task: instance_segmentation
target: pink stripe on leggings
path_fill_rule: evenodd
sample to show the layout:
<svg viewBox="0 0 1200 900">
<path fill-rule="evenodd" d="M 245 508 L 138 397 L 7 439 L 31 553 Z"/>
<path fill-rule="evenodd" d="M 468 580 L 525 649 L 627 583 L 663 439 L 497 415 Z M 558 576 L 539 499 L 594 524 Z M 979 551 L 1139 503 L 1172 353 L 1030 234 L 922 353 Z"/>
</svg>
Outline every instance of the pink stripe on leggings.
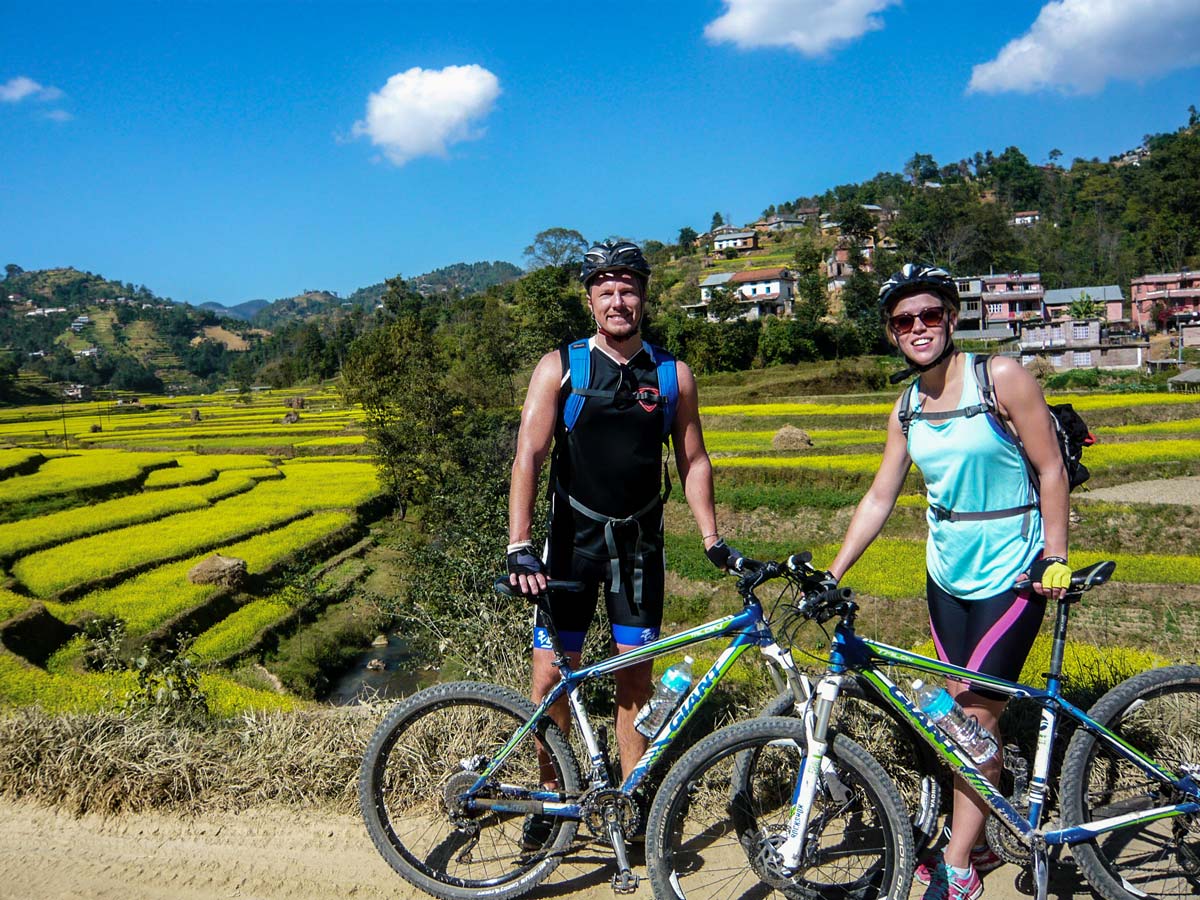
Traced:
<svg viewBox="0 0 1200 900">
<path fill-rule="evenodd" d="M 1007 612 L 990 628 L 972 654 L 966 668 L 974 670 L 979 670 L 981 664 L 1004 634 L 1019 618 L 1028 604 L 1028 592 L 1018 593 L 1017 598 Z"/>
</svg>

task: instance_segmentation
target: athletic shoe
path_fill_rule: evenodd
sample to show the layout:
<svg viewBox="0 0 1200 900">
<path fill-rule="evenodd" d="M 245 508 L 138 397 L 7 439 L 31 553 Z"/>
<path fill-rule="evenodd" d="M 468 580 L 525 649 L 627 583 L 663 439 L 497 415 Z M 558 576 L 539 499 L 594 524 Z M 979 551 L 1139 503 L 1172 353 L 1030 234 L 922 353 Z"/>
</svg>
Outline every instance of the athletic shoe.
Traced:
<svg viewBox="0 0 1200 900">
<path fill-rule="evenodd" d="M 980 875 L 985 874 L 1003 865 L 1004 861 L 985 844 L 971 849 L 969 862 Z M 934 872 L 944 863 L 941 850 L 930 852 L 917 866 L 914 873 L 916 879 L 922 884 L 928 885 Z"/>
<path fill-rule="evenodd" d="M 933 871 L 931 880 L 927 889 L 923 896 L 923 900 L 977 900 L 983 895 L 983 883 L 973 866 L 969 868 L 966 876 L 959 876 L 948 866 L 943 864 Z"/>
<path fill-rule="evenodd" d="M 525 817 L 522 829 L 521 844 L 525 850 L 537 850 L 546 845 L 549 840 L 555 824 L 555 817 L 539 814 L 529 814 Z"/>
</svg>

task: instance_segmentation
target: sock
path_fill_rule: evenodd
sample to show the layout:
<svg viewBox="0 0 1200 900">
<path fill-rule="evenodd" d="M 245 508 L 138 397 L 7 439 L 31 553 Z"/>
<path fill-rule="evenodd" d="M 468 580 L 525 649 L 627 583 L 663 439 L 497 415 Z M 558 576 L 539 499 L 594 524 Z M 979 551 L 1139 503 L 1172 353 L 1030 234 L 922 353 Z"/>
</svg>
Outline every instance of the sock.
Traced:
<svg viewBox="0 0 1200 900">
<path fill-rule="evenodd" d="M 949 869 L 953 876 L 961 880 L 965 880 L 969 877 L 971 870 L 969 865 L 966 869 L 948 865 L 947 868 Z"/>
</svg>

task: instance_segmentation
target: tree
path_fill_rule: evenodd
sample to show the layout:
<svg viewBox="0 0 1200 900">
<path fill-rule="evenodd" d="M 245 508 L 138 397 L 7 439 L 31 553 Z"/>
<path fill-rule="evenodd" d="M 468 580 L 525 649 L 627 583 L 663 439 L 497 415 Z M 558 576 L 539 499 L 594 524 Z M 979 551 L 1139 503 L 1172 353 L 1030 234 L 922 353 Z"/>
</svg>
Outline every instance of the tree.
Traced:
<svg viewBox="0 0 1200 900">
<path fill-rule="evenodd" d="M 23 268 L 14 263 L 10 263 L 5 266 L 6 274 L 6 280 L 13 279 L 24 273 Z"/>
<path fill-rule="evenodd" d="M 848 202 L 840 204 L 835 210 L 834 214 L 838 221 L 841 232 L 845 235 L 852 238 L 856 245 L 860 245 L 874 235 L 876 223 L 874 217 L 861 203 Z"/>
<path fill-rule="evenodd" d="M 862 339 L 862 343 L 868 352 L 882 352 L 886 347 L 878 305 L 878 285 L 874 278 L 861 270 L 856 270 L 848 277 L 842 290 L 841 299 L 846 318 L 852 324 Z"/>
<path fill-rule="evenodd" d="M 531 263 L 530 269 L 554 266 L 562 266 L 579 261 L 587 250 L 588 245 L 586 240 L 577 230 L 555 227 L 540 231 L 533 239 L 533 243 L 525 248 L 524 253 Z"/>
<path fill-rule="evenodd" d="M 1081 290 L 1079 297 L 1072 300 L 1069 309 L 1069 314 L 1072 319 L 1082 319 L 1095 318 L 1098 313 L 1098 305 L 1094 299 L 1085 291 Z"/>
<path fill-rule="evenodd" d="M 1058 160 L 1062 157 L 1063 153 L 1060 149 L 1054 148 L 1049 152 L 1048 157 L 1049 161 L 1052 165 L 1057 164 Z"/>
<path fill-rule="evenodd" d="M 938 173 L 938 165 L 932 155 L 917 152 L 905 165 L 904 172 L 913 185 L 920 185 L 927 181 L 935 178 Z"/>
<path fill-rule="evenodd" d="M 686 226 L 680 229 L 678 239 L 678 245 L 683 249 L 688 250 L 693 246 L 698 237 L 697 232 L 690 227 Z"/>
<path fill-rule="evenodd" d="M 720 212 L 713 212 L 710 228 L 710 231 L 714 230 L 726 223 Z"/>
<path fill-rule="evenodd" d="M 564 267 L 544 267 L 526 276 L 516 283 L 514 294 L 519 354 L 523 361 L 532 362 L 565 340 L 581 337 L 591 330 L 591 320 L 582 295 L 570 272 Z"/>
<path fill-rule="evenodd" d="M 708 315 L 720 322 L 730 321 L 738 318 L 741 311 L 738 300 L 738 292 L 724 287 L 713 288 L 708 306 Z"/>
</svg>

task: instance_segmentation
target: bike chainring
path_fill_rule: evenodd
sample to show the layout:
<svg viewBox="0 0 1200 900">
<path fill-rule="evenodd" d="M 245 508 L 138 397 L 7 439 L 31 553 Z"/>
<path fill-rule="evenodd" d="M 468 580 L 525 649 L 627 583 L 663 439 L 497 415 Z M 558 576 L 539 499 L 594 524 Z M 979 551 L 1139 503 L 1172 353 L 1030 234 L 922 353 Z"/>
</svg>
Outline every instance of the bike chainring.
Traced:
<svg viewBox="0 0 1200 900">
<path fill-rule="evenodd" d="M 583 822 L 594 837 L 603 842 L 609 842 L 609 835 L 607 823 L 611 817 L 615 817 L 626 839 L 633 835 L 641 821 L 641 814 L 638 806 L 630 796 L 615 788 L 601 788 L 587 793 L 581 800 Z"/>
<path fill-rule="evenodd" d="M 1033 858 L 1031 848 L 1023 844 L 1020 839 L 996 815 L 988 815 L 985 831 L 988 846 L 1005 862 L 1027 868 Z M 1013 803 L 1014 809 L 1023 817 L 1028 817 L 1029 807 L 1027 803 Z"/>
</svg>

